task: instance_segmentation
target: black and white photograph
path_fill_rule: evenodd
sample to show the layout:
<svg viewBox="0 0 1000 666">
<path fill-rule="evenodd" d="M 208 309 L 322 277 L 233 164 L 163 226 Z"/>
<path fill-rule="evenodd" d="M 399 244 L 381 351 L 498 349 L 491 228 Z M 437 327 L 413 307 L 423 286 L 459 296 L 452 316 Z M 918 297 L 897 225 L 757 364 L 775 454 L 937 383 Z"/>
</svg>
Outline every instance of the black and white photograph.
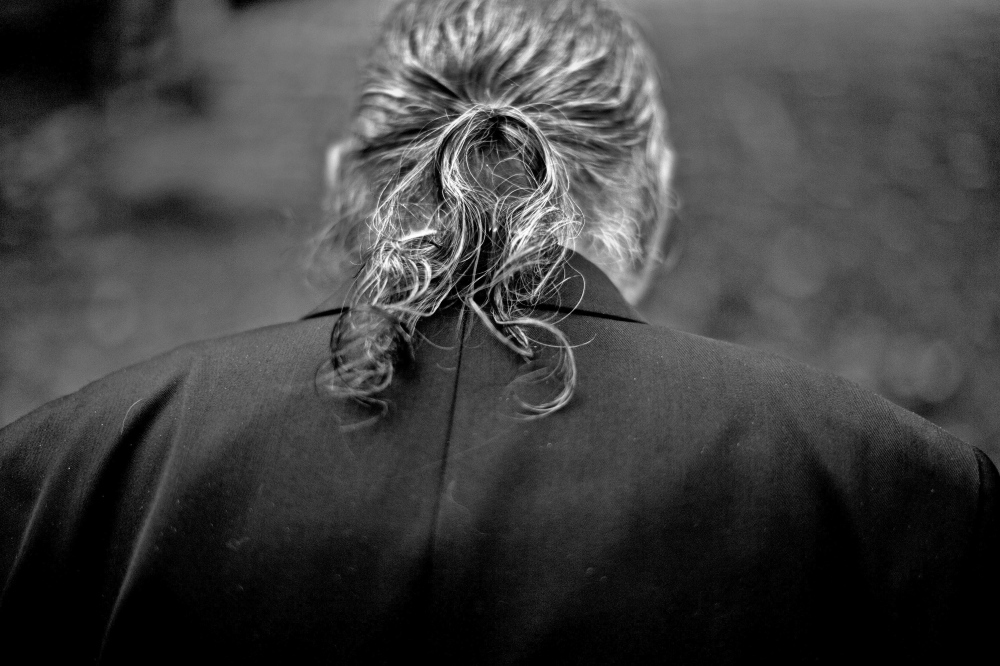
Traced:
<svg viewBox="0 0 1000 666">
<path fill-rule="evenodd" d="M 992 0 L 3 0 L 0 4 L 0 643 L 5 664 L 321 664 L 946 664 L 993 663 L 1000 618 L 1000 59 L 1000 5 Z"/>
</svg>

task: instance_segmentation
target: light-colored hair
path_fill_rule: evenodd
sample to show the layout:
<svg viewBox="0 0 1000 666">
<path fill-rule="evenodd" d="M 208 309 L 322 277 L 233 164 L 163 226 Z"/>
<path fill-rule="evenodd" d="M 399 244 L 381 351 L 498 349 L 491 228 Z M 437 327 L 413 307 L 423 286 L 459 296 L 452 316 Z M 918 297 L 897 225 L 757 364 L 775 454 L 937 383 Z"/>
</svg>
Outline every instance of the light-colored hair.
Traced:
<svg viewBox="0 0 1000 666">
<path fill-rule="evenodd" d="M 328 225 L 318 244 L 327 266 L 334 258 L 357 271 L 349 307 L 334 326 L 331 363 L 319 380 L 333 393 L 384 407 L 378 396 L 392 381 L 397 363 L 410 354 L 417 323 L 451 302 L 469 308 L 497 338 L 526 361 L 536 357 L 542 344 L 528 333 L 541 333 L 557 354 L 551 369 L 562 389 L 542 404 L 522 404 L 529 416 L 547 415 L 569 403 L 577 381 L 572 345 L 552 320 L 537 315 L 533 308 L 563 281 L 568 247 L 579 247 L 615 277 L 634 274 L 647 257 L 654 229 L 667 213 L 670 156 L 655 61 L 634 25 L 600 0 L 403 0 L 389 15 L 370 58 L 351 137 L 339 147 L 327 202 Z"/>
</svg>

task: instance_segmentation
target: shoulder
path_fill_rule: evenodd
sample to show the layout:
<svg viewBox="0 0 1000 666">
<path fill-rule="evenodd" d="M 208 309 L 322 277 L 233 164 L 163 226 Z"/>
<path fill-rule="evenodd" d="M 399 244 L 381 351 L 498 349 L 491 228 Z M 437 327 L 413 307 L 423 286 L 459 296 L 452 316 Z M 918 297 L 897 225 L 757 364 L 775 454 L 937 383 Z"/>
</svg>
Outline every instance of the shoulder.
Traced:
<svg viewBox="0 0 1000 666">
<path fill-rule="evenodd" d="M 752 506 L 754 512 L 808 523 L 821 518 L 825 525 L 839 524 L 841 542 L 856 543 L 873 572 L 883 566 L 910 566 L 912 571 L 895 571 L 893 584 L 918 586 L 967 567 L 978 570 L 970 558 L 984 548 L 995 553 L 997 511 L 1000 504 L 997 469 L 985 454 L 919 416 L 843 378 L 778 355 L 660 327 L 616 322 L 614 334 L 594 337 L 607 340 L 592 358 L 585 356 L 580 382 L 585 387 L 588 367 L 602 371 L 588 379 L 599 387 L 587 391 L 586 400 L 596 393 L 612 397 L 626 414 L 618 426 L 656 443 L 643 469 L 655 470 L 654 458 L 670 457 L 683 472 L 685 483 L 698 496 L 712 498 L 712 506 Z"/>
<path fill-rule="evenodd" d="M 859 423 L 879 431 L 900 427 L 916 429 L 932 437 L 957 440 L 932 424 L 871 391 L 832 373 L 774 353 L 658 326 L 615 321 L 606 323 L 614 332 L 593 334 L 578 348 L 586 363 L 594 367 L 603 382 L 618 376 L 654 389 L 654 395 L 670 400 L 699 395 L 698 405 L 687 403 L 688 408 L 715 408 L 746 416 L 780 415 L 793 420 L 815 420 L 817 426 L 824 424 L 837 429 Z M 596 354 L 588 354 L 588 347 L 595 347 Z"/>
<path fill-rule="evenodd" d="M 809 437 L 814 441 L 828 440 L 827 445 L 843 444 L 859 439 L 902 447 L 908 452 L 930 445 L 971 462 L 971 448 L 946 431 L 870 390 L 835 374 L 774 353 L 684 333 L 657 328 L 657 335 L 677 350 L 677 366 L 690 377 L 695 376 L 716 394 L 730 411 L 738 411 L 752 419 L 768 419 L 768 425 L 787 437 Z"/>
<path fill-rule="evenodd" d="M 329 321 L 309 321 L 269 327 L 217 339 L 187 344 L 97 380 L 74 393 L 44 405 L 0 430 L 0 572 L 20 537 L 18 530 L 28 523 L 42 501 L 57 518 L 52 524 L 74 525 L 86 508 L 112 498 L 130 511 L 138 511 L 166 478 L 173 484 L 190 484 L 204 478 L 238 478 L 250 457 L 262 458 L 272 443 L 308 426 L 323 432 L 331 428 L 327 411 L 317 408 L 324 398 L 316 393 L 314 379 L 328 342 Z M 305 426 L 301 426 L 305 412 L 317 415 Z"/>
<path fill-rule="evenodd" d="M 214 339 L 189 343 L 109 374 L 68 395 L 46 404 L 0 430 L 0 454 L 8 453 L 17 445 L 35 446 L 44 441 L 46 451 L 53 453 L 82 438 L 92 442 L 113 442 L 126 436 L 130 430 L 140 425 L 176 424 L 209 416 L 222 421 L 228 412 L 241 412 L 251 408 L 253 400 L 287 394 L 293 385 L 297 392 L 307 393 L 328 346 L 329 322 L 313 320 L 272 326 Z"/>
<path fill-rule="evenodd" d="M 618 423 L 616 427 L 636 432 L 638 437 L 657 440 L 673 454 L 706 464 L 708 458 L 728 461 L 730 471 L 755 484 L 761 475 L 815 481 L 823 474 L 837 490 L 856 496 L 886 494 L 901 504 L 907 497 L 928 494 L 939 500 L 946 494 L 974 508 L 985 456 L 936 425 L 841 377 L 768 352 L 652 325 L 605 321 L 590 325 L 589 335 L 578 335 L 580 400 Z"/>
</svg>

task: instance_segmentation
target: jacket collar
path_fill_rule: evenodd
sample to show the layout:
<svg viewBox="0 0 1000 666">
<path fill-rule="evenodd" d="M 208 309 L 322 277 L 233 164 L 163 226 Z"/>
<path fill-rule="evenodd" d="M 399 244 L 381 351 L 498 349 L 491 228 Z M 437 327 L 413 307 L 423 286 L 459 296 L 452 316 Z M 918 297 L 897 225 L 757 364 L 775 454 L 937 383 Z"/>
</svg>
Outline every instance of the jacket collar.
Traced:
<svg viewBox="0 0 1000 666">
<path fill-rule="evenodd" d="M 540 310 L 598 317 L 641 323 L 646 323 L 639 313 L 625 301 L 610 279 L 594 264 L 579 254 L 571 250 L 565 270 L 565 278 L 551 298 L 543 300 L 536 308 Z M 345 310 L 350 294 L 351 282 L 345 281 L 321 304 L 302 319 L 311 319 L 339 314 Z"/>
</svg>

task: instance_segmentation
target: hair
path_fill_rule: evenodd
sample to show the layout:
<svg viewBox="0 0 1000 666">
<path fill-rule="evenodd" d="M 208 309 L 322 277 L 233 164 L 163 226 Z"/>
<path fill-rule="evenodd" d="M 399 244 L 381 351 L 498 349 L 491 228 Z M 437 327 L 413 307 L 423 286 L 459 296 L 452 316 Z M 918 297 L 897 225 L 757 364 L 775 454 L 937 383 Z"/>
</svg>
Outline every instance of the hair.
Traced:
<svg viewBox="0 0 1000 666">
<path fill-rule="evenodd" d="M 655 61 L 634 25 L 599 0 L 404 0 L 391 11 L 370 57 L 351 135 L 336 153 L 326 205 L 328 225 L 318 239 L 325 267 L 353 268 L 357 273 L 348 306 L 333 328 L 330 363 L 319 380 L 332 393 L 386 408 L 377 396 L 391 384 L 397 364 L 411 355 L 418 322 L 452 303 L 470 309 L 497 339 L 528 363 L 545 347 L 556 349 L 550 375 L 562 386 L 557 395 L 540 404 L 521 404 L 529 416 L 543 416 L 568 404 L 577 383 L 573 347 L 552 320 L 537 316 L 534 307 L 560 285 L 570 246 L 584 250 L 620 283 L 646 260 L 658 221 L 666 214 L 671 159 Z M 547 343 L 533 338 L 530 332 L 544 333 Z"/>
</svg>

